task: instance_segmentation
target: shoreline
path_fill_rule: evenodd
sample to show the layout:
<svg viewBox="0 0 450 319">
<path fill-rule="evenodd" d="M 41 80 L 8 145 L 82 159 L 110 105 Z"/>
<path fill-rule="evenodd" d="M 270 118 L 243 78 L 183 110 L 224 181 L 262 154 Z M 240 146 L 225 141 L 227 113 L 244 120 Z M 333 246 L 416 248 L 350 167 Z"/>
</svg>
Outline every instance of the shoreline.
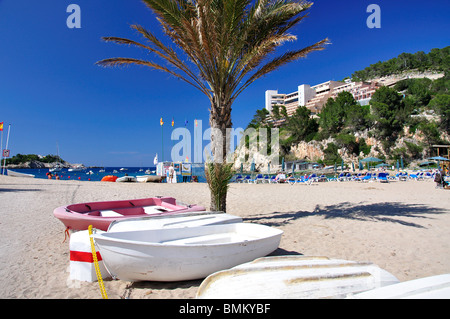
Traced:
<svg viewBox="0 0 450 319">
<path fill-rule="evenodd" d="M 228 194 L 227 213 L 243 217 L 244 222 L 258 223 L 281 229 L 284 233 L 278 250 L 271 254 L 278 255 L 297 254 L 373 262 L 403 281 L 450 272 L 450 198 L 448 190 L 436 189 L 433 180 L 385 183 L 330 182 L 313 185 L 265 184 L 231 184 Z M 209 207 L 209 191 L 206 183 L 169 184 L 141 183 L 126 184 L 89 181 L 30 179 L 4 176 L 0 176 L 0 211 L 2 218 L 0 225 L 2 236 L 0 240 L 0 280 L 2 288 L 0 298 L 101 298 L 97 283 L 69 281 L 69 242 L 64 240 L 64 225 L 52 215 L 56 207 L 79 202 L 144 198 L 161 195 L 174 197 L 182 202 Z M 198 287 L 203 280 L 169 283 L 147 282 L 130 283 L 118 280 L 105 280 L 105 287 L 109 298 L 194 298 Z"/>
</svg>

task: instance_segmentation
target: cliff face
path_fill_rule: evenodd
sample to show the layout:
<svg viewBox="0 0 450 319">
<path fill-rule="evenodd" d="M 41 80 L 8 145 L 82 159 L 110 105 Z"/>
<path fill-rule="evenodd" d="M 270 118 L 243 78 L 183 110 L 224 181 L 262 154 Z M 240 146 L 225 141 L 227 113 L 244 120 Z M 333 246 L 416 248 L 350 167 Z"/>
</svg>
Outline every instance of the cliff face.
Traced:
<svg viewBox="0 0 450 319">
<path fill-rule="evenodd" d="M 406 126 L 404 129 L 403 136 L 398 138 L 394 146 L 387 151 L 384 150 L 382 141 L 370 136 L 368 130 L 356 133 L 355 136 L 357 143 L 360 139 L 364 139 L 367 146 L 370 146 L 370 151 L 367 155 L 362 152 L 358 154 L 353 154 L 344 148 L 338 149 L 339 156 L 348 164 L 353 163 L 357 164 L 362 159 L 368 157 L 386 158 L 387 160 L 392 159 L 394 149 L 403 149 L 408 150 L 411 145 L 416 146 L 420 149 L 422 153 L 415 155 L 421 159 L 417 159 L 418 162 L 430 156 L 425 148 L 419 146 L 426 141 L 424 135 L 419 129 L 415 133 L 410 132 Z M 244 170 L 249 171 L 253 160 L 256 169 L 262 172 L 266 172 L 269 162 L 271 163 L 271 173 L 281 169 L 281 155 L 278 162 L 276 156 L 280 150 L 279 146 L 272 149 L 272 155 L 268 156 L 259 152 L 260 147 L 255 143 L 250 145 L 249 150 L 241 142 L 234 153 L 234 169 L 239 170 L 242 162 Z M 312 162 L 322 161 L 326 158 L 324 151 L 327 147 L 329 143 L 337 144 L 335 138 L 330 138 L 320 141 L 302 142 L 292 145 L 289 154 L 297 159 L 301 159 Z M 440 134 L 442 140 L 450 140 L 450 136 L 444 132 Z"/>
</svg>

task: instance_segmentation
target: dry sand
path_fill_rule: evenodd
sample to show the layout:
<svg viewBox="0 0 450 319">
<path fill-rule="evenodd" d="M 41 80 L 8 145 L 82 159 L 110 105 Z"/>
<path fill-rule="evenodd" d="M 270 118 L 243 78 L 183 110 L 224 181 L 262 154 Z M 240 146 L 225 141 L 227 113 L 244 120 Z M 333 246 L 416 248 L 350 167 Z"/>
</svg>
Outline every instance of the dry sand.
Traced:
<svg viewBox="0 0 450 319">
<path fill-rule="evenodd" d="M 431 181 L 415 181 L 382 183 L 331 182 L 308 186 L 304 185 L 272 184 L 259 185 L 249 184 L 231 184 L 228 197 L 228 213 L 243 217 L 245 222 L 259 223 L 275 227 L 285 231 L 279 248 L 274 255 L 297 254 L 373 262 L 403 281 L 450 272 L 450 190 L 435 189 L 435 183 Z M 69 243 L 64 241 L 64 225 L 53 216 L 53 209 L 59 206 L 81 202 L 152 197 L 157 195 L 172 196 L 183 202 L 200 204 L 209 207 L 209 191 L 206 184 L 194 184 L 112 183 L 33 179 L 0 176 L 0 298 L 101 298 L 98 284 L 69 280 Z M 105 286 L 109 298 L 194 298 L 201 281 L 166 283 L 149 282 L 133 283 L 116 280 L 107 280 Z"/>
</svg>

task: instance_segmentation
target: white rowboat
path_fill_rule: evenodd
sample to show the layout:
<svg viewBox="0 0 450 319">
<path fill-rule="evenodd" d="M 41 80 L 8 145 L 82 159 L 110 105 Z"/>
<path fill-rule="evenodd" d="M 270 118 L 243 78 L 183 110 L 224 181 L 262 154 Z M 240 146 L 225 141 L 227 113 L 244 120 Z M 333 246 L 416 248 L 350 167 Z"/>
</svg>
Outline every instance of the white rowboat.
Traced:
<svg viewBox="0 0 450 319">
<path fill-rule="evenodd" d="M 136 178 L 138 182 L 161 182 L 162 178 L 161 176 L 151 175 L 137 175 Z"/>
<path fill-rule="evenodd" d="M 7 175 L 10 176 L 17 177 L 21 177 L 34 178 L 35 176 L 36 175 L 22 173 L 9 170 L 7 170 Z"/>
<path fill-rule="evenodd" d="M 128 231 L 173 228 L 194 227 L 202 226 L 236 223 L 242 223 L 242 218 L 222 212 L 212 211 L 201 211 L 197 212 L 190 212 L 173 215 L 166 215 L 147 217 L 136 218 L 125 220 L 117 220 L 112 222 L 108 228 L 108 232 L 119 232 Z"/>
<path fill-rule="evenodd" d="M 382 286 L 398 283 L 398 279 L 391 274 L 373 264 L 319 257 L 299 256 L 275 256 L 273 257 L 260 258 L 249 263 L 243 264 L 227 270 L 217 272 L 207 277 L 200 286 L 197 293 L 197 298 L 219 299 L 264 299 L 269 298 L 273 299 L 302 298 L 344 298 L 350 294 L 369 290 Z"/>
<path fill-rule="evenodd" d="M 136 177 L 132 176 L 124 176 L 122 177 L 118 178 L 117 177 L 116 182 L 137 182 L 137 181 Z"/>
<path fill-rule="evenodd" d="M 352 296 L 352 298 L 361 299 L 450 299 L 450 274 L 443 274 L 445 275 L 440 275 L 422 278 L 403 282 L 375 289 Z"/>
<path fill-rule="evenodd" d="M 96 243 L 107 269 L 113 276 L 123 280 L 132 281 L 174 281 L 191 280 L 203 278 L 217 271 L 232 267 L 266 255 L 277 249 L 281 239 L 283 231 L 263 225 L 246 223 L 234 223 L 232 224 L 193 227 L 121 232 L 109 232 L 92 235 Z"/>
</svg>

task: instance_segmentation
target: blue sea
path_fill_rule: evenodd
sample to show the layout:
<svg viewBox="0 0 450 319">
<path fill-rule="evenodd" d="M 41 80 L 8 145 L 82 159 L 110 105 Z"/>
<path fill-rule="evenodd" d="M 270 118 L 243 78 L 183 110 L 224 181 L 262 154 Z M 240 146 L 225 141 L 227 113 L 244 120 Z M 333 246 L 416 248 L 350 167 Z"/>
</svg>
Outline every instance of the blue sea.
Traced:
<svg viewBox="0 0 450 319">
<path fill-rule="evenodd" d="M 92 181 L 100 181 L 104 176 L 113 175 L 120 177 L 127 175 L 129 176 L 148 175 L 156 175 L 156 167 L 103 167 L 105 168 L 96 167 L 94 168 L 90 168 L 80 171 L 69 171 L 65 168 L 58 172 L 52 172 L 53 176 L 57 173 L 61 180 L 69 180 Z M 12 169 L 10 170 L 22 173 L 35 175 L 35 178 L 40 178 L 47 179 L 48 168 L 43 168 L 41 169 Z M 203 165 L 193 165 L 192 170 L 193 175 L 198 176 L 198 182 L 206 182 Z M 182 183 L 182 176 L 177 176 L 177 181 Z M 147 174 L 146 170 L 150 170 L 151 174 Z M 104 173 L 99 171 L 105 169 Z"/>
</svg>

